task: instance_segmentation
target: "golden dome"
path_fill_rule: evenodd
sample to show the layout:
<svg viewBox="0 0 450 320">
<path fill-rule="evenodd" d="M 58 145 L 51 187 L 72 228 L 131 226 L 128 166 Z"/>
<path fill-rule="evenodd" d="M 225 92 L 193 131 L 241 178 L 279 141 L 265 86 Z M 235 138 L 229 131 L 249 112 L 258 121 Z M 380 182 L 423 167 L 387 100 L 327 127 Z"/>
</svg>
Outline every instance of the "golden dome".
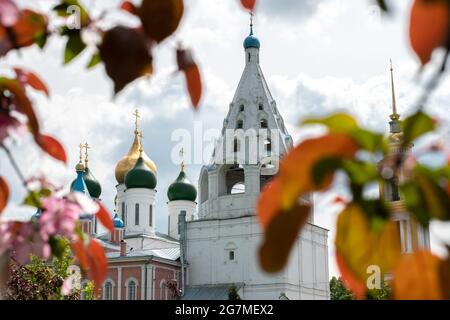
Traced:
<svg viewBox="0 0 450 320">
<path fill-rule="evenodd" d="M 135 135 L 133 143 L 127 155 L 124 156 L 117 164 L 115 170 L 115 176 L 118 183 L 120 184 L 124 183 L 125 177 L 129 170 L 133 168 L 139 157 L 140 153 L 139 148 L 140 150 L 140 145 L 137 131 L 135 131 Z M 143 152 L 142 156 L 147 167 L 156 175 L 157 173 L 157 168 L 154 162 Z"/>
</svg>

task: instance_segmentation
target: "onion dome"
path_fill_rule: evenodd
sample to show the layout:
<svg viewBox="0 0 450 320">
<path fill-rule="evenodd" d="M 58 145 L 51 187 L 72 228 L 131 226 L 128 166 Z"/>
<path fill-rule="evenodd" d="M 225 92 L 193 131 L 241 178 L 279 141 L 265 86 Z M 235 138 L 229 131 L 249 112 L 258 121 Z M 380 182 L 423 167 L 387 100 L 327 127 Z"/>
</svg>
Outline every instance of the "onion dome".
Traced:
<svg viewBox="0 0 450 320">
<path fill-rule="evenodd" d="M 251 33 L 250 35 L 245 38 L 243 45 L 245 49 L 252 48 L 260 48 L 260 42 L 258 38 Z"/>
<path fill-rule="evenodd" d="M 124 224 L 123 220 L 119 217 L 117 213 L 116 212 L 113 218 L 113 223 L 115 228 L 124 228 Z"/>
<path fill-rule="evenodd" d="M 79 162 L 76 166 L 77 178 L 72 182 L 71 187 L 71 191 L 74 192 L 80 192 L 85 194 L 86 195 L 90 196 L 87 186 L 84 180 L 84 174 L 85 166 L 81 163 L 83 162 Z"/>
<path fill-rule="evenodd" d="M 120 184 L 124 183 L 126 174 L 134 167 L 137 161 L 140 156 L 140 143 L 138 137 L 138 127 L 137 120 L 139 116 L 138 111 L 134 114 L 136 117 L 136 128 L 134 132 L 134 140 L 132 145 L 127 155 L 124 156 L 117 164 L 115 170 L 115 176 L 118 183 Z M 142 157 L 146 167 L 152 171 L 156 176 L 157 172 L 157 168 L 154 162 L 143 152 Z"/>
<path fill-rule="evenodd" d="M 91 197 L 94 198 L 98 199 L 100 197 L 102 190 L 100 183 L 98 181 L 93 175 L 89 168 L 89 167 L 86 166 L 86 168 L 83 174 L 83 177 L 88 190 Z"/>
<path fill-rule="evenodd" d="M 137 188 L 141 188 L 154 189 L 157 183 L 156 175 L 149 169 L 143 157 L 139 157 L 136 163 L 132 169 L 128 171 L 125 177 L 125 185 L 127 189 Z"/>
<path fill-rule="evenodd" d="M 197 191 L 194 185 L 190 182 L 185 173 L 184 170 L 182 170 L 175 181 L 169 186 L 167 194 L 169 201 L 183 200 L 190 201 L 195 201 L 197 196 Z"/>
</svg>

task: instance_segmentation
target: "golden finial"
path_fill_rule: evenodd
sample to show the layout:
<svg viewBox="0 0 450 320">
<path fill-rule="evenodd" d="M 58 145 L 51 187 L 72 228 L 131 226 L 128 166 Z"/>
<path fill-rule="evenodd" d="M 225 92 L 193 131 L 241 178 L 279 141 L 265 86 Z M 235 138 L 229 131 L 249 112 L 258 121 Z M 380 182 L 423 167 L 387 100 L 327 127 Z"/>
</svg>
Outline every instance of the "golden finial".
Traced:
<svg viewBox="0 0 450 320">
<path fill-rule="evenodd" d="M 400 115 L 397 112 L 396 102 L 395 93 L 394 81 L 393 72 L 392 60 L 390 60 L 390 66 L 391 82 L 392 100 L 392 113 L 390 116 L 391 120 L 395 121 L 400 119 Z"/>
<path fill-rule="evenodd" d="M 84 143 L 83 147 L 85 151 L 85 168 L 89 167 L 88 166 L 88 149 L 92 148 L 87 144 L 89 143 L 85 142 L 85 145 Z"/>
<path fill-rule="evenodd" d="M 139 133 L 138 129 L 139 125 L 139 120 L 140 116 L 139 111 L 137 108 L 133 114 L 135 117 L 135 132 L 134 130 L 135 135 L 138 135 Z"/>
<path fill-rule="evenodd" d="M 80 142 L 79 147 L 79 162 L 76 166 L 76 171 L 83 171 L 85 170 L 85 166 L 83 165 L 82 152 L 83 146 Z"/>
<path fill-rule="evenodd" d="M 184 148 L 181 148 L 179 152 L 181 159 L 181 170 L 183 173 L 185 168 L 184 159 Z"/>
<path fill-rule="evenodd" d="M 142 157 L 143 150 L 143 146 L 142 142 L 143 138 L 143 134 L 141 130 L 138 135 L 139 135 L 139 157 Z"/>
</svg>

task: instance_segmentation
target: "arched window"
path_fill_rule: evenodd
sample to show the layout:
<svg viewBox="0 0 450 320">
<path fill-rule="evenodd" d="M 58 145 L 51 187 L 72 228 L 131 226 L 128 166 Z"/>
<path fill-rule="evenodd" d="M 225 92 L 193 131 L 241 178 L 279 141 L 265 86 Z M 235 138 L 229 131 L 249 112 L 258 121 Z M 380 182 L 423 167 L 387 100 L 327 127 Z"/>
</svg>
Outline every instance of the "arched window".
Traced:
<svg viewBox="0 0 450 320">
<path fill-rule="evenodd" d="M 139 225 L 139 205 L 137 202 L 135 205 L 135 225 Z"/>
<path fill-rule="evenodd" d="M 112 281 L 108 281 L 104 284 L 103 293 L 103 300 L 113 300 L 113 286 L 111 282 Z"/>
<path fill-rule="evenodd" d="M 259 105 L 259 110 L 262 111 L 263 109 L 263 105 L 261 102 Z"/>
<path fill-rule="evenodd" d="M 244 182 L 239 182 L 235 184 L 234 184 L 231 189 L 231 194 L 240 194 L 245 193 L 245 186 Z"/>
<path fill-rule="evenodd" d="M 268 124 L 266 119 L 261 119 L 260 122 L 260 128 L 264 129 L 268 128 Z"/>
<path fill-rule="evenodd" d="M 128 283 L 127 288 L 127 300 L 136 300 L 136 282 L 134 280 L 130 280 Z"/>
<path fill-rule="evenodd" d="M 152 227 L 153 215 L 153 206 L 151 205 L 149 205 L 149 226 Z"/>
<path fill-rule="evenodd" d="M 249 63 L 251 59 L 251 55 L 249 51 L 248 56 L 248 61 Z"/>
<path fill-rule="evenodd" d="M 270 153 L 272 150 L 272 144 L 270 139 L 265 139 L 264 142 L 265 148 L 268 153 Z"/>
<path fill-rule="evenodd" d="M 234 142 L 233 148 L 234 152 L 239 152 L 240 147 L 239 142 L 237 138 L 236 139 L 235 137 Z"/>
<path fill-rule="evenodd" d="M 242 119 L 241 119 L 237 120 L 236 130 L 237 129 L 243 129 L 243 124 L 244 124 Z"/>
<path fill-rule="evenodd" d="M 122 209 L 121 211 L 122 217 L 121 216 L 122 220 L 125 220 L 125 202 L 122 202 Z"/>
<path fill-rule="evenodd" d="M 241 104 L 239 110 L 241 112 L 245 111 L 244 110 L 244 106 L 245 105 Z"/>
</svg>

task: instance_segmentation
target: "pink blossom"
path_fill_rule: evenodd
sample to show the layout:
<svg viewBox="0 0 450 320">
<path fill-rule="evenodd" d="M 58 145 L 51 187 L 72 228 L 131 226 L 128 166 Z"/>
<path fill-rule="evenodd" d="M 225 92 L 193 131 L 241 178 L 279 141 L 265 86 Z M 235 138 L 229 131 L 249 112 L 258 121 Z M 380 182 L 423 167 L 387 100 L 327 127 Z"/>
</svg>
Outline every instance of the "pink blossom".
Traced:
<svg viewBox="0 0 450 320">
<path fill-rule="evenodd" d="M 80 213 L 80 207 L 76 204 L 66 199 L 56 197 L 52 196 L 43 200 L 43 212 L 38 220 L 40 227 L 40 234 L 42 239 L 46 240 L 53 235 L 58 235 L 71 237 L 74 230 Z"/>
</svg>

